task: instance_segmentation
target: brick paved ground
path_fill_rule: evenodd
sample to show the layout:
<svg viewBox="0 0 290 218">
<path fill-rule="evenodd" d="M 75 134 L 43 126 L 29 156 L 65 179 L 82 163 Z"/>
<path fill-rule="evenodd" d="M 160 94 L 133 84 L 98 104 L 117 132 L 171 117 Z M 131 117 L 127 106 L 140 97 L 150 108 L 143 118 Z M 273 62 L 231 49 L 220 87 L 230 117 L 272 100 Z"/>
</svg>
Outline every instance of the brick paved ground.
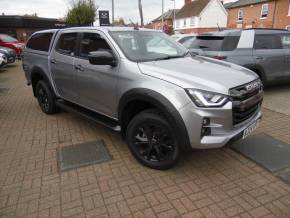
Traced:
<svg viewBox="0 0 290 218">
<path fill-rule="evenodd" d="M 273 111 L 279 112 L 287 115 L 290 116 L 290 86 L 288 85 L 278 85 L 280 86 L 266 87 L 265 92 L 266 90 L 266 95 L 264 101 L 264 107 Z"/>
<path fill-rule="evenodd" d="M 0 70 L 0 86 L 9 87 L 9 91 L 0 91 L 0 217 L 7 217 L 150 217 L 181 217 L 290 217 L 290 186 L 280 180 L 262 168 L 242 156 L 227 148 L 208 151 L 196 151 L 186 155 L 183 160 L 174 169 L 163 172 L 151 170 L 138 164 L 129 152 L 127 147 L 119 135 L 101 126 L 90 123 L 69 113 L 63 112 L 53 116 L 43 115 L 31 93 L 31 88 L 26 86 L 23 74 L 19 67 L 9 67 L 6 71 Z M 113 157 L 113 161 L 67 172 L 61 175 L 57 172 L 56 157 L 56 148 L 67 145 L 95 140 L 104 139 L 110 152 Z M 265 132 L 286 142 L 290 143 L 290 117 L 268 110 L 264 110 L 264 120 L 259 131 Z"/>
</svg>

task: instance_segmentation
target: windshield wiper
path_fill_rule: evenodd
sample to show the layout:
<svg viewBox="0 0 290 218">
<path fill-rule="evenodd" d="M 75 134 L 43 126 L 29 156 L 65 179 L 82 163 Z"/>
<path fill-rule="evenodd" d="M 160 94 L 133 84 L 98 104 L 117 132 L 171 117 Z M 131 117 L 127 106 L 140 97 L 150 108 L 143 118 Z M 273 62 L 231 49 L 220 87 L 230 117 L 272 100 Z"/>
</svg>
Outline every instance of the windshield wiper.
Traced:
<svg viewBox="0 0 290 218">
<path fill-rule="evenodd" d="M 154 61 L 163 60 L 167 60 L 171 59 L 180 58 L 184 57 L 184 55 L 173 55 L 175 56 L 171 55 L 167 55 L 169 56 L 159 57 L 161 58 L 155 58 Z"/>
</svg>

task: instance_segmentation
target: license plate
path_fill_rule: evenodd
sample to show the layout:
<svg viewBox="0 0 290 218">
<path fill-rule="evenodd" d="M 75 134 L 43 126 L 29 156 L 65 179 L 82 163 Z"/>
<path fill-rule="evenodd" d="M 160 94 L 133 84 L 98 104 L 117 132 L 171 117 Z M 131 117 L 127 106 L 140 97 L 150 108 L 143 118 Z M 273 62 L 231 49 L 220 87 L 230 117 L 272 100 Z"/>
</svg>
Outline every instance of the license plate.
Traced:
<svg viewBox="0 0 290 218">
<path fill-rule="evenodd" d="M 244 139 L 248 137 L 251 133 L 257 129 L 260 123 L 260 119 L 257 120 L 243 131 L 243 136 L 242 138 Z"/>
</svg>

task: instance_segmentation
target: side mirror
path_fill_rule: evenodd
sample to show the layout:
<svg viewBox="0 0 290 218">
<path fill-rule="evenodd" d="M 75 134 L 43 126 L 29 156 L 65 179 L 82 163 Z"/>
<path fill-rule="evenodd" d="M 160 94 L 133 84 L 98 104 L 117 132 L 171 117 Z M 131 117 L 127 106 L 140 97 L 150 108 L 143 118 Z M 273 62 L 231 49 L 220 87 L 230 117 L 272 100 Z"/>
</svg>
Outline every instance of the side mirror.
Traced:
<svg viewBox="0 0 290 218">
<path fill-rule="evenodd" d="M 90 52 L 90 54 L 88 56 L 90 64 L 95 65 L 109 65 L 113 67 L 115 67 L 117 64 L 116 60 L 112 54 L 113 53 L 111 53 L 107 51 L 96 51 L 94 52 Z"/>
</svg>

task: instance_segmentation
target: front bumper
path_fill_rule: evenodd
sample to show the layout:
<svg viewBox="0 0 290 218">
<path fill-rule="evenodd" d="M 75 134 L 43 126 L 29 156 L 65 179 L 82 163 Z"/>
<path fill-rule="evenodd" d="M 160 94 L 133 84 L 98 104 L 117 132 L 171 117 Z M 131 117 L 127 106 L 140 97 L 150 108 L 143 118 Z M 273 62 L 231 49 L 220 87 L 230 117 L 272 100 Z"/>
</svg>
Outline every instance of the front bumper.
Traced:
<svg viewBox="0 0 290 218">
<path fill-rule="evenodd" d="M 188 104 L 179 111 L 184 122 L 187 130 L 190 142 L 192 148 L 197 149 L 204 149 L 217 148 L 222 147 L 231 142 L 241 139 L 243 131 L 257 120 L 261 119 L 262 116 L 261 111 L 261 107 L 248 119 L 241 123 L 235 126 L 233 125 L 232 102 L 229 102 L 221 108 L 200 108 L 196 107 L 193 103 Z M 210 124 L 205 127 L 210 127 L 211 131 L 209 134 L 203 136 L 202 131 L 204 118 L 208 118 L 210 120 Z"/>
</svg>

